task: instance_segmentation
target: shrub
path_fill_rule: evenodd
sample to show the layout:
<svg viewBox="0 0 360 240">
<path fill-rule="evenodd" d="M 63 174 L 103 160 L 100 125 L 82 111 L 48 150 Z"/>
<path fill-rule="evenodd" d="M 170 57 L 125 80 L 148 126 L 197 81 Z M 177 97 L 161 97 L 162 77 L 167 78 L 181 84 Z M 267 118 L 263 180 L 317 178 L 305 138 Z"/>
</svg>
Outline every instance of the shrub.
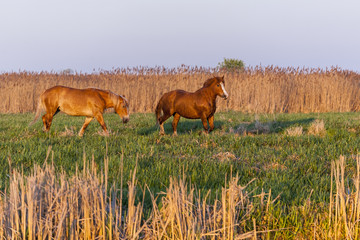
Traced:
<svg viewBox="0 0 360 240">
<path fill-rule="evenodd" d="M 242 60 L 234 59 L 228 58 L 230 59 L 224 58 L 224 61 L 219 63 L 218 65 L 221 70 L 234 71 L 238 71 L 244 69 L 245 64 L 244 63 Z"/>
</svg>

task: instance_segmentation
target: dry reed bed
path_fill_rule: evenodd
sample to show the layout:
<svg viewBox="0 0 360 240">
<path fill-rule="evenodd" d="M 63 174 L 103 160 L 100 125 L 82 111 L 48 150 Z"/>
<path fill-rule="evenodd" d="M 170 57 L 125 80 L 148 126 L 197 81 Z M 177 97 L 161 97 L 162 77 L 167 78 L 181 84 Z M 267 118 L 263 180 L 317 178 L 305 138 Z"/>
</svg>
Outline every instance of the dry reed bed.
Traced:
<svg viewBox="0 0 360 240">
<path fill-rule="evenodd" d="M 34 112 L 39 95 L 46 89 L 55 85 L 64 85 L 77 88 L 96 87 L 111 90 L 116 93 L 125 95 L 130 101 L 131 112 L 153 112 L 157 102 L 163 93 L 176 89 L 183 89 L 189 91 L 194 91 L 200 88 L 205 80 L 215 75 L 225 75 L 226 87 L 230 95 L 229 101 L 218 100 L 219 111 L 231 110 L 256 113 L 293 112 L 339 112 L 358 111 L 360 103 L 360 76 L 353 72 L 336 68 L 326 69 L 309 69 L 269 67 L 250 67 L 240 72 L 220 72 L 215 69 L 183 66 L 175 69 L 167 69 L 162 67 L 152 68 L 141 67 L 129 69 L 116 69 L 93 74 L 87 74 L 77 73 L 73 75 L 42 72 L 41 73 L 31 72 L 7 73 L 0 74 L 0 113 L 13 113 Z"/>
<path fill-rule="evenodd" d="M 172 179 L 166 191 L 153 198 L 153 205 L 150 216 L 145 220 L 143 209 L 143 202 L 137 200 L 136 168 L 128 185 L 128 196 L 123 196 L 123 189 L 107 188 L 108 158 L 104 157 L 104 169 L 98 171 L 93 159 L 88 166 L 84 153 L 84 168 L 71 177 L 62 172 L 56 172 L 54 166 L 45 162 L 43 167 L 35 166 L 31 176 L 25 176 L 15 169 L 11 174 L 9 190 L 0 195 L 0 239 L 225 239 L 260 239 L 286 238 L 287 234 L 281 235 L 282 231 L 294 232 L 297 239 L 358 239 L 360 231 L 359 225 L 360 211 L 360 156 L 350 157 L 358 164 L 351 181 L 345 172 L 346 160 L 343 156 L 332 164 L 330 202 L 324 209 L 307 199 L 304 204 L 296 209 L 296 216 L 305 228 L 295 233 L 295 227 L 285 225 L 283 229 L 278 229 L 282 222 L 272 212 L 279 198 L 272 199 L 271 191 L 256 196 L 246 191 L 246 186 L 240 186 L 238 177 L 231 178 L 222 189 L 220 196 L 211 205 L 206 196 L 202 198 L 197 194 L 194 187 L 187 185 L 185 179 Z M 127 199 L 127 204 L 123 205 L 123 199 Z M 156 204 L 159 196 L 161 204 Z M 146 186 L 141 190 L 145 193 Z"/>
<path fill-rule="evenodd" d="M 153 208 L 149 219 L 144 219 L 142 202 L 136 203 L 136 195 L 137 191 L 135 169 L 131 180 L 128 184 L 128 194 L 124 197 L 128 203 L 123 206 L 123 189 L 115 189 L 114 184 L 108 191 L 107 186 L 108 159 L 104 157 L 104 170 L 98 171 L 93 158 L 89 167 L 84 153 L 84 169 L 76 172 L 75 176 L 69 177 L 63 172 L 56 173 L 54 166 L 45 162 L 43 167 L 35 166 L 31 176 L 25 176 L 16 170 L 11 174 L 9 190 L 0 196 L 0 239 L 7 239 L 148 239 L 231 239 L 257 235 L 255 231 L 244 232 L 244 227 L 249 220 L 254 208 L 250 197 L 243 187 L 238 184 L 239 177 L 232 178 L 229 182 L 228 186 L 222 189 L 220 200 L 216 200 L 214 205 L 210 205 L 207 199 L 196 196 L 194 187 L 188 187 L 185 180 L 171 179 L 166 192 L 160 194 L 162 208 L 157 207 L 156 198 L 152 194 Z"/>
</svg>

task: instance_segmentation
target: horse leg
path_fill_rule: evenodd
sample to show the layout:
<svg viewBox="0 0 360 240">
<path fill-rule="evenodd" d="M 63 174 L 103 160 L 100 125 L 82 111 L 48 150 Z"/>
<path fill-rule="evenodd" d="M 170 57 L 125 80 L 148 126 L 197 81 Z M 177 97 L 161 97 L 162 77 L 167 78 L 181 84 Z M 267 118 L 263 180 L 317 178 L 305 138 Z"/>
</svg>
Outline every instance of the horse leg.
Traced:
<svg viewBox="0 0 360 240">
<path fill-rule="evenodd" d="M 58 107 L 53 115 L 53 118 L 59 111 L 60 113 L 60 108 Z"/>
<path fill-rule="evenodd" d="M 43 131 L 48 132 L 50 129 L 52 121 L 53 115 L 51 114 L 46 113 L 46 114 L 42 116 L 43 125 L 44 125 Z"/>
<path fill-rule="evenodd" d="M 48 110 L 46 114 L 44 115 L 43 115 L 42 119 L 44 126 L 44 131 L 49 131 L 51 126 L 53 117 L 61 110 L 58 108 L 57 108 L 53 111 Z"/>
<path fill-rule="evenodd" d="M 213 131 L 214 127 L 214 115 L 212 115 L 212 116 L 208 118 L 209 125 L 210 127 L 209 132 Z"/>
<path fill-rule="evenodd" d="M 85 121 L 81 129 L 82 130 L 80 130 L 78 135 L 81 136 L 83 136 L 85 130 L 89 124 L 93 119 L 93 117 L 86 117 Z"/>
<path fill-rule="evenodd" d="M 103 117 L 104 116 L 100 113 L 99 113 L 95 115 L 96 120 L 99 122 L 102 127 L 104 132 L 106 136 L 109 136 L 109 134 L 106 127 Z"/>
<path fill-rule="evenodd" d="M 171 115 L 167 113 L 164 113 L 164 115 L 160 117 L 159 122 L 160 127 L 160 131 L 159 134 L 161 135 L 165 135 L 164 127 L 163 125 L 164 123 Z"/>
<path fill-rule="evenodd" d="M 207 134 L 208 134 L 208 124 L 206 116 L 201 116 L 201 120 L 203 124 L 204 129 L 204 133 Z"/>
<path fill-rule="evenodd" d="M 174 116 L 172 124 L 173 131 L 173 135 L 176 136 L 177 136 L 177 126 L 180 119 L 180 115 L 177 113 L 175 113 Z"/>
</svg>

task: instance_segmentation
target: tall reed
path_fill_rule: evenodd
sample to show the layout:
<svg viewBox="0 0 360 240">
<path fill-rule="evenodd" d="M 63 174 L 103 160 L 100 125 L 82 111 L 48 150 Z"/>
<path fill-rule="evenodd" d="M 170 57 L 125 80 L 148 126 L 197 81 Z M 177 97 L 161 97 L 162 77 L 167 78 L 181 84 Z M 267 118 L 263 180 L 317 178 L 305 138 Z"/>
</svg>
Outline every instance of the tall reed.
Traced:
<svg viewBox="0 0 360 240">
<path fill-rule="evenodd" d="M 153 112 L 156 105 L 162 94 L 170 90 L 181 89 L 188 91 L 194 91 L 200 88 L 206 79 L 219 75 L 225 75 L 226 88 L 230 96 L 227 101 L 218 100 L 218 107 L 221 112 L 229 110 L 258 113 L 291 112 L 336 112 L 359 111 L 360 97 L 358 93 L 360 86 L 360 77 L 357 73 L 336 68 L 322 69 L 281 68 L 273 66 L 264 67 L 260 66 L 246 68 L 243 72 L 223 72 L 210 68 L 182 66 L 178 68 L 169 69 L 161 67 L 150 68 L 144 67 L 116 69 L 90 74 L 77 73 L 73 74 L 59 74 L 50 72 L 25 72 L 0 74 L 0 113 L 18 113 L 35 111 L 39 95 L 46 89 L 55 85 L 64 85 L 77 88 L 96 87 L 110 90 L 116 93 L 124 95 L 129 99 L 132 112 Z"/>
<path fill-rule="evenodd" d="M 331 171 L 332 180 L 331 185 L 334 185 L 336 191 L 330 194 L 331 200 L 329 208 L 329 224 L 330 228 L 329 233 L 329 238 L 334 239 L 359 239 L 360 235 L 360 223 L 359 225 L 360 217 L 360 156 L 358 155 L 352 159 L 356 161 L 356 168 L 352 180 L 347 179 L 345 170 L 346 162 L 346 158 L 342 155 L 339 160 L 332 163 L 332 173 Z"/>
<path fill-rule="evenodd" d="M 225 180 L 223 188 L 214 200 L 210 200 L 210 191 L 204 195 L 198 193 L 195 187 L 188 185 L 186 179 L 171 178 L 167 190 L 156 195 L 142 188 L 142 194 L 151 194 L 152 206 L 148 215 L 144 215 L 144 201 L 137 198 L 140 189 L 137 185 L 136 167 L 128 184 L 126 197 L 122 188 L 117 189 L 114 184 L 107 186 L 108 158 L 104 157 L 104 168 L 99 170 L 93 159 L 89 162 L 84 154 L 84 167 L 81 172 L 78 168 L 73 176 L 69 176 L 62 171 L 56 171 L 54 165 L 46 162 L 42 167 L 34 166 L 32 174 L 28 176 L 15 169 L 11 173 L 9 186 L 5 192 L 0 195 L 0 239 L 7 239 L 203 239 L 341 239 L 358 239 L 360 232 L 359 224 L 360 214 L 360 155 L 347 159 L 342 156 L 331 164 L 331 183 L 328 203 L 318 203 L 311 201 L 311 195 L 304 200 L 304 204 L 286 209 L 278 197 L 273 198 L 270 190 L 257 195 L 247 191 L 248 186 L 240 186 L 238 176 Z M 356 161 L 356 169 L 349 169 L 354 175 L 351 179 L 346 161 Z"/>
<path fill-rule="evenodd" d="M 0 197 L 0 239 L 127 239 L 237 239 L 246 236 L 256 237 L 256 233 L 244 227 L 248 221 L 252 222 L 250 215 L 254 209 L 251 198 L 244 188 L 238 184 L 239 178 L 233 178 L 222 191 L 220 200 L 216 200 L 213 206 L 208 202 L 206 197 L 195 196 L 195 188 L 187 185 L 184 179 L 170 179 L 170 184 L 166 192 L 160 194 L 160 203 L 153 197 L 151 213 L 149 217 L 145 217 L 143 212 L 144 208 L 143 203 L 136 200 L 138 191 L 136 177 L 136 168 L 128 185 L 127 196 L 123 196 L 123 189 L 116 189 L 114 184 L 107 190 L 108 159 L 104 157 L 104 169 L 98 170 L 93 158 L 89 164 L 84 153 L 84 167 L 82 171 L 76 170 L 75 176 L 68 176 L 62 171 L 57 173 L 53 164 L 45 163 L 43 167 L 35 166 L 30 176 L 26 176 L 19 171 L 15 170 L 11 173 L 9 189 Z M 124 199 L 128 200 L 126 206 L 122 205 Z"/>
</svg>

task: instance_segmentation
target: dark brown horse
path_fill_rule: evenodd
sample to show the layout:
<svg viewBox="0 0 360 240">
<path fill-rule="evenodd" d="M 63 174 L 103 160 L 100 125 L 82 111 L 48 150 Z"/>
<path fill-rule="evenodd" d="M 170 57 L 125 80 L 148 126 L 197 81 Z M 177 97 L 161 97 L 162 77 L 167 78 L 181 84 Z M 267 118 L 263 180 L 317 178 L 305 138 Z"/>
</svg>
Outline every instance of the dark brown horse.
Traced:
<svg viewBox="0 0 360 240">
<path fill-rule="evenodd" d="M 44 131 L 49 131 L 54 115 L 61 111 L 69 115 L 76 116 L 85 116 L 86 118 L 84 123 L 79 133 L 79 136 L 83 136 L 85 130 L 91 121 L 95 118 L 103 128 L 105 135 L 109 136 L 103 117 L 103 113 L 106 108 L 114 108 L 115 112 L 121 117 L 124 123 L 128 123 L 129 119 L 128 101 L 122 96 L 120 96 L 110 91 L 93 88 L 83 89 L 78 89 L 61 86 L 55 86 L 43 92 L 40 96 L 35 117 L 30 125 L 36 122 L 43 110 L 45 110 L 46 114 L 42 116 L 44 127 Z"/>
<path fill-rule="evenodd" d="M 214 114 L 216 110 L 216 97 L 219 96 L 227 99 L 228 95 L 225 89 L 224 77 L 215 77 L 205 81 L 202 88 L 193 93 L 188 92 L 181 90 L 175 90 L 164 94 L 158 102 L 155 113 L 157 121 L 160 126 L 160 134 L 165 135 L 163 124 L 170 116 L 174 116 L 172 124 L 173 130 L 173 134 L 177 136 L 177 125 L 181 116 L 190 119 L 201 119 L 206 134 L 214 129 Z M 210 130 L 208 127 L 208 122 L 210 126 Z"/>
</svg>

